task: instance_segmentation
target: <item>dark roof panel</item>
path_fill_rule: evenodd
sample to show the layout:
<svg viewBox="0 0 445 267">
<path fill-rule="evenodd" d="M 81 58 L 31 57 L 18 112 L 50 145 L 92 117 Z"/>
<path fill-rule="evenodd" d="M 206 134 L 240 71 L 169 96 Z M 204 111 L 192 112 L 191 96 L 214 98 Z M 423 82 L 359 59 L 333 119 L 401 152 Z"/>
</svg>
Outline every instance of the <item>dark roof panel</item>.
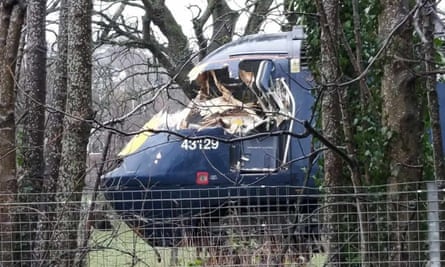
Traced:
<svg viewBox="0 0 445 267">
<path fill-rule="evenodd" d="M 248 58 L 273 58 L 277 57 L 296 58 L 301 58 L 303 53 L 302 48 L 304 37 L 303 27 L 299 26 L 294 28 L 293 31 L 289 32 L 266 34 L 258 34 L 245 36 L 222 46 L 208 55 L 201 61 L 197 65 L 189 74 L 189 78 L 192 80 L 200 73 L 207 70 L 221 68 L 230 65 L 230 61 L 237 61 Z"/>
</svg>

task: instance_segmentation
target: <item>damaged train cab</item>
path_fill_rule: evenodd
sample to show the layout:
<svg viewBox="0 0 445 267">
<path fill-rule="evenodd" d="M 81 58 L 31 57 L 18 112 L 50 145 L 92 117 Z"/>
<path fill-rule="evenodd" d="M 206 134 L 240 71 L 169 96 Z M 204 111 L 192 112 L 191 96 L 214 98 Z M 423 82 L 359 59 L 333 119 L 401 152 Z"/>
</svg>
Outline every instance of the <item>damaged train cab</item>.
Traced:
<svg viewBox="0 0 445 267">
<path fill-rule="evenodd" d="M 311 137 L 304 134 L 305 130 L 301 122 L 311 120 L 313 112 L 312 82 L 310 74 L 306 68 L 302 46 L 304 35 L 301 27 L 289 32 L 246 36 L 223 46 L 207 56 L 188 75 L 198 94 L 182 111 L 172 114 L 162 111 L 155 115 L 143 128 L 143 132 L 132 139 L 120 153 L 121 161 L 119 166 L 102 177 L 102 190 L 112 206 L 128 225 L 153 246 L 174 246 L 180 241 L 185 229 L 192 229 L 198 220 L 216 220 L 227 213 L 226 207 L 233 204 L 271 210 L 279 210 L 294 203 L 311 203 L 311 205 L 297 208 L 297 212 L 309 212 L 317 205 L 310 196 L 315 193 L 313 176 L 314 172 Z"/>
</svg>

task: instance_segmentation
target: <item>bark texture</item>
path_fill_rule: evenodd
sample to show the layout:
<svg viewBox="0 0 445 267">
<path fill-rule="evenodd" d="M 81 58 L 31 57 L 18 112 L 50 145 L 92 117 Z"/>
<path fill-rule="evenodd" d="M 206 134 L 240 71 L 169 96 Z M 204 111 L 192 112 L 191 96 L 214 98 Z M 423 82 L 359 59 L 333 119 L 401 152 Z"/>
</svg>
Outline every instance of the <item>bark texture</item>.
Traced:
<svg viewBox="0 0 445 267">
<path fill-rule="evenodd" d="M 415 78 L 412 73 L 413 51 L 412 22 L 409 18 L 409 6 L 408 1 L 400 0 L 381 1 L 382 12 L 379 18 L 379 34 L 381 39 L 391 38 L 383 60 L 383 74 L 381 90 L 383 102 L 382 113 L 383 124 L 393 133 L 393 137 L 390 141 L 388 152 L 390 177 L 388 177 L 388 193 L 405 192 L 409 193 L 389 194 L 390 212 L 388 219 L 394 222 L 391 226 L 392 231 L 389 236 L 389 243 L 387 259 L 391 265 L 404 266 L 417 266 L 418 253 L 409 253 L 420 249 L 418 241 L 420 229 L 415 229 L 416 225 L 411 223 L 417 208 L 416 195 L 408 192 L 415 192 L 417 185 L 413 183 L 422 179 L 421 158 L 422 153 L 421 139 L 423 128 L 419 98 L 416 94 Z M 397 31 L 393 32 L 394 27 L 399 27 Z"/>
<path fill-rule="evenodd" d="M 322 114 L 322 126 L 323 134 L 333 145 L 339 145 L 341 138 L 341 116 L 338 89 L 334 84 L 339 80 L 339 67 L 337 59 L 337 55 L 338 43 L 335 41 L 338 37 L 337 29 L 339 5 L 338 0 L 317 0 L 317 7 L 318 11 L 321 15 L 321 64 L 322 100 L 321 104 Z M 329 150 L 324 153 L 324 184 L 326 192 L 325 204 L 328 206 L 324 209 L 323 222 L 324 227 L 323 232 L 325 239 L 325 247 L 328 258 L 328 266 L 340 266 L 342 261 L 341 257 L 342 255 L 341 251 L 340 220 L 338 213 L 341 212 L 341 207 L 337 204 L 338 200 L 335 195 L 337 187 L 342 186 L 342 160 L 334 151 Z"/>
<path fill-rule="evenodd" d="M 15 98 L 15 71 L 16 59 L 24 17 L 25 9 L 24 3 L 15 0 L 12 4 L 7 1 L 1 1 L 0 4 L 0 205 L 0 256 L 5 266 L 12 266 L 13 262 L 13 247 L 14 231 L 12 207 L 7 204 L 15 202 L 16 185 L 15 120 L 14 112 Z"/>
<path fill-rule="evenodd" d="M 224 44 L 231 41 L 235 29 L 235 25 L 239 16 L 238 12 L 236 12 L 229 7 L 226 1 L 208 0 L 209 5 L 213 6 L 211 14 L 213 19 L 213 30 L 211 40 L 208 45 L 207 49 L 207 53 L 211 52 L 219 47 Z"/>
<path fill-rule="evenodd" d="M 62 144 L 62 155 L 61 164 L 57 186 L 57 202 L 60 203 L 57 209 L 59 227 L 56 231 L 57 250 L 54 259 L 58 260 L 58 266 L 73 266 L 77 248 L 77 233 L 81 210 L 80 200 L 83 187 L 86 168 L 86 157 L 90 126 L 88 120 L 92 118 L 91 103 L 91 52 L 92 48 L 91 35 L 91 20 L 92 0 L 75 0 L 70 2 L 69 11 L 67 69 L 68 70 L 66 115 L 64 121 L 64 128 Z"/>
<path fill-rule="evenodd" d="M 54 86 L 47 96 L 47 101 L 57 110 L 48 110 L 47 117 L 47 122 L 45 131 L 44 164 L 44 176 L 42 192 L 46 203 L 55 203 L 56 199 L 55 197 L 57 188 L 61 158 L 64 114 L 66 102 L 67 82 L 67 53 L 68 31 L 68 0 L 62 0 L 60 4 L 59 23 L 57 42 L 57 53 Z M 36 251 L 40 251 L 38 257 L 43 265 L 47 265 L 51 255 L 49 251 L 54 248 L 53 239 L 53 225 L 51 222 L 57 221 L 55 216 L 56 208 L 55 204 L 40 205 L 38 232 Z"/>
<path fill-rule="evenodd" d="M 259 32 L 264 21 L 270 11 L 270 8 L 273 3 L 273 0 L 263 0 L 261 1 L 256 1 L 254 5 L 253 10 L 250 15 L 250 17 L 246 26 L 246 28 L 244 32 L 245 35 L 258 33 Z"/>
<path fill-rule="evenodd" d="M 45 27 L 46 1 L 36 0 L 30 0 L 27 4 L 27 14 L 26 18 L 27 26 L 27 37 L 25 57 L 26 63 L 25 69 L 26 73 L 24 87 L 26 108 L 24 120 L 23 135 L 23 164 L 22 166 L 23 174 L 18 181 L 19 201 L 26 204 L 26 208 L 20 209 L 18 218 L 20 233 L 20 251 L 17 258 L 20 262 L 30 262 L 38 259 L 32 255 L 34 241 L 35 242 L 38 213 L 34 211 L 40 208 L 36 203 L 43 200 L 37 193 L 41 193 L 42 188 L 44 163 L 43 159 L 44 127 L 44 109 L 46 90 L 46 48 Z"/>
<path fill-rule="evenodd" d="M 67 54 L 68 32 L 68 10 L 69 0 L 61 0 L 59 19 L 59 25 L 57 43 L 56 73 L 55 75 L 54 86 L 48 96 L 48 101 L 55 110 L 48 110 L 47 123 L 45 134 L 46 141 L 44 153 L 45 157 L 45 179 L 43 185 L 43 192 L 53 193 L 56 192 L 56 187 L 58 179 L 61 154 L 62 145 L 61 143 L 63 131 L 63 122 L 66 103 L 67 85 Z"/>
</svg>

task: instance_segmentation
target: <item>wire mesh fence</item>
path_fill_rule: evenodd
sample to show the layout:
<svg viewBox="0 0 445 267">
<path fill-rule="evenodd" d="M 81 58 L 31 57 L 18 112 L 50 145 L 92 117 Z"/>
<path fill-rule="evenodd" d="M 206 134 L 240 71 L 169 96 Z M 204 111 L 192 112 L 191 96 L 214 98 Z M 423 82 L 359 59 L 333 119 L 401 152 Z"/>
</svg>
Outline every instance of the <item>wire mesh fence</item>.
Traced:
<svg viewBox="0 0 445 267">
<path fill-rule="evenodd" d="M 0 246 L 1 266 L 273 266 L 373 266 L 441 266 L 445 255 L 444 225 L 440 223 L 445 217 L 443 188 L 437 182 L 416 183 L 357 188 L 353 187 L 305 189 L 289 186 L 285 187 L 259 186 L 195 189 L 178 188 L 174 190 L 152 190 L 134 191 L 118 190 L 101 192 L 85 191 L 81 193 L 33 194 L 10 196 L 14 201 L 1 203 Z"/>
</svg>

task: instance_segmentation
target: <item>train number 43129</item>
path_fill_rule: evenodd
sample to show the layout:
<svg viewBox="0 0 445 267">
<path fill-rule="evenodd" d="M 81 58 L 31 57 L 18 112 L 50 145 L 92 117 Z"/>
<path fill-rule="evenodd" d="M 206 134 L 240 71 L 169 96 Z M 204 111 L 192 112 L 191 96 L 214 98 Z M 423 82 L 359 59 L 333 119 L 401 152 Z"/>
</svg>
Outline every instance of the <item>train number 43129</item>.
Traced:
<svg viewBox="0 0 445 267">
<path fill-rule="evenodd" d="M 184 139 L 182 143 L 181 144 L 181 148 L 185 150 L 194 150 L 198 149 L 203 150 L 214 150 L 218 149 L 219 145 L 219 141 L 217 140 L 212 139 L 208 138 L 204 138 L 202 139 L 192 139 L 194 140 L 188 139 Z"/>
</svg>

